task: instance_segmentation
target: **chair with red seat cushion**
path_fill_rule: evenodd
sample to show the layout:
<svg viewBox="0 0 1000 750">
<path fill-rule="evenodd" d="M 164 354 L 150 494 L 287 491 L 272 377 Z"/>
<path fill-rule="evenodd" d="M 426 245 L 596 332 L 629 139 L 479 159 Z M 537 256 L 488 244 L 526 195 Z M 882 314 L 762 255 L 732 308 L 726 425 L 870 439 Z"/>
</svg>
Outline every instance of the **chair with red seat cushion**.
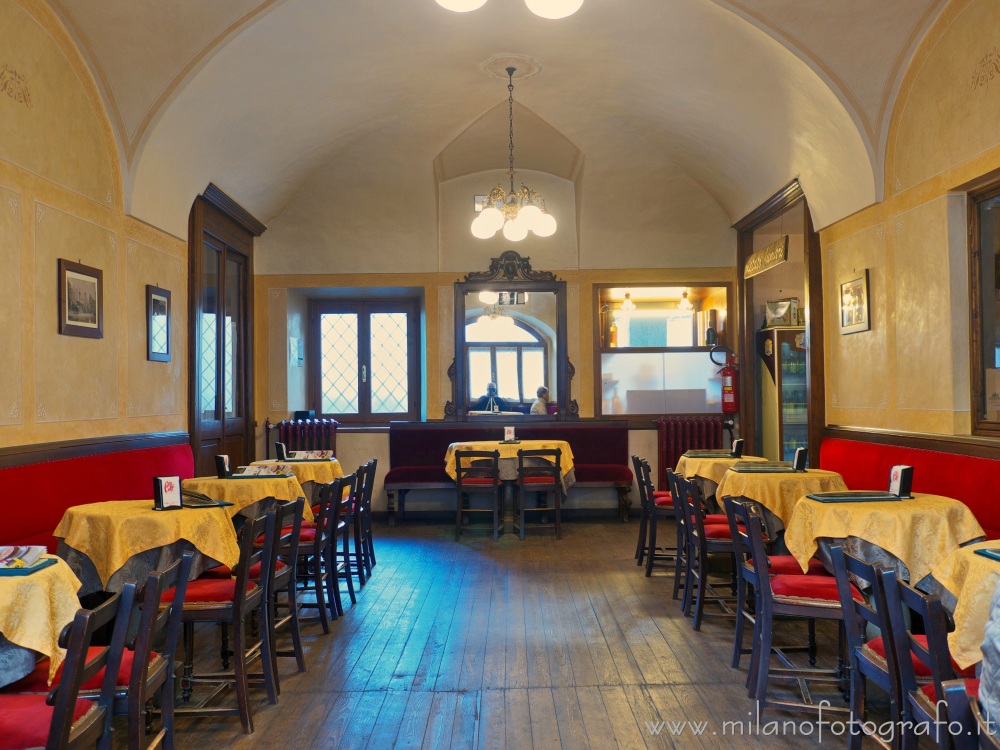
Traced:
<svg viewBox="0 0 1000 750">
<path fill-rule="evenodd" d="M 743 648 L 745 625 L 748 621 L 752 626 L 756 623 L 758 616 L 756 609 L 759 599 L 753 595 L 753 583 L 756 579 L 750 548 L 746 533 L 747 504 L 754 502 L 742 497 L 724 496 L 723 503 L 728 521 L 729 534 L 736 549 L 737 579 L 737 615 L 731 666 L 739 669 L 742 654 L 752 653 L 752 649 Z M 797 560 L 792 555 L 772 555 L 768 554 L 768 576 L 783 575 L 828 575 L 820 560 L 814 558 L 810 560 L 808 572 L 804 574 Z M 747 677 L 747 686 L 755 672 L 751 667 Z"/>
<path fill-rule="evenodd" d="M 984 714 L 978 702 L 979 680 L 956 679 L 942 682 L 943 698 L 947 707 L 947 714 L 954 750 L 1000 750 L 1000 737 L 997 733 L 997 721 L 995 717 Z M 955 730 L 951 732 L 953 724 Z"/>
<path fill-rule="evenodd" d="M 883 748 L 891 746 L 877 734 L 866 731 L 864 721 L 867 709 L 867 680 L 871 681 L 888 694 L 890 719 L 896 727 L 901 727 L 904 716 L 904 699 L 901 691 L 896 651 L 892 646 L 893 636 L 887 614 L 893 606 L 899 607 L 898 601 L 888 602 L 886 593 L 896 588 L 895 571 L 878 564 L 870 564 L 844 552 L 839 545 L 831 545 L 830 553 L 843 614 L 850 669 L 850 711 L 860 721 L 852 725 L 848 741 L 849 750 L 860 750 L 866 733 Z M 864 642 L 867 626 L 873 627 L 883 634 L 880 640 L 888 646 L 880 656 Z M 871 584 L 870 602 L 856 595 L 851 576 Z M 898 746 L 894 740 L 892 747 Z"/>
<path fill-rule="evenodd" d="M 672 494 L 668 492 L 665 498 L 656 499 L 650 475 L 650 467 L 646 460 L 633 455 L 636 481 L 639 490 L 641 510 L 639 536 L 639 548 L 637 548 L 637 564 L 642 565 L 645 559 L 645 576 L 651 576 L 654 564 L 658 561 L 673 563 L 677 554 L 677 548 L 658 544 L 659 521 L 664 520 L 676 521 L 677 511 L 674 506 Z M 648 548 L 646 548 L 647 527 L 648 525 Z"/>
<path fill-rule="evenodd" d="M 950 703 L 938 704 L 936 696 L 945 696 L 943 683 L 957 678 L 947 639 L 949 628 L 948 616 L 939 597 L 923 594 L 902 581 L 898 581 L 895 590 L 887 595 L 890 615 L 891 645 L 896 650 L 896 661 L 904 704 L 904 711 L 910 720 L 905 733 L 905 740 L 915 746 L 920 734 L 931 736 L 943 750 L 949 749 L 951 737 L 943 720 L 950 717 L 952 709 Z M 922 671 L 930 673 L 931 680 L 925 687 L 918 684 L 914 658 L 925 666 Z M 918 619 L 923 622 L 925 637 L 911 633 L 907 624 Z"/>
<path fill-rule="evenodd" d="M 373 569 L 377 563 L 374 552 L 372 522 L 371 505 L 377 470 L 377 458 L 371 458 L 363 467 L 359 467 L 358 474 L 360 480 L 363 471 L 364 481 L 360 495 L 360 504 L 356 509 L 353 527 L 354 533 L 355 548 L 360 551 L 366 577 L 370 577 Z"/>
<path fill-rule="evenodd" d="M 672 594 L 672 599 L 677 601 L 682 585 L 682 576 L 686 577 L 688 541 L 686 515 L 683 511 L 681 504 L 681 498 L 677 475 L 668 468 L 666 473 L 668 486 L 671 494 L 673 506 L 675 510 L 676 549 L 674 571 L 674 578 Z"/>
<path fill-rule="evenodd" d="M 837 715 L 846 715 L 846 709 L 828 705 L 822 707 L 811 699 L 808 689 L 801 689 L 801 700 L 783 700 L 767 696 L 769 680 L 790 681 L 803 688 L 813 682 L 843 684 L 845 677 L 843 654 L 838 654 L 838 666 L 832 669 L 815 668 L 815 619 L 835 620 L 842 628 L 843 616 L 836 581 L 833 577 L 817 575 L 768 575 L 768 555 L 764 537 L 762 512 L 752 503 L 745 503 L 745 525 L 741 531 L 749 544 L 752 566 L 742 566 L 749 572 L 748 585 L 753 587 L 756 597 L 754 639 L 751 653 L 749 695 L 756 700 L 761 713 L 767 706 Z M 809 630 L 809 667 L 797 667 L 785 653 L 789 649 L 773 647 L 774 621 L 779 617 L 806 619 Z M 781 663 L 780 667 L 771 667 L 772 653 Z M 860 594 L 855 587 L 851 592 L 860 598 Z"/>
<path fill-rule="evenodd" d="M 278 701 L 270 651 L 271 645 L 265 628 L 258 642 L 248 644 L 247 617 L 256 611 L 259 622 L 265 622 L 264 603 L 268 600 L 270 575 L 263 575 L 257 584 L 251 579 L 250 568 L 255 564 L 270 560 L 277 533 L 276 512 L 273 508 L 264 516 L 246 521 L 240 530 L 239 539 L 240 556 L 232 579 L 200 578 L 189 582 L 182 606 L 184 656 L 181 692 L 183 704 L 175 707 L 175 716 L 208 716 L 231 715 L 239 716 L 244 733 L 253 733 L 253 723 L 249 697 L 249 665 L 259 654 L 264 672 L 264 683 L 270 704 Z M 214 622 L 232 628 L 233 670 L 215 673 L 195 674 L 193 669 L 195 623 Z M 208 705 L 224 688 L 231 685 L 236 689 L 236 707 Z M 212 684 L 217 688 L 196 704 L 189 704 L 197 684 Z M 255 546 L 254 541 L 264 533 L 264 547 Z M 168 589 L 163 596 L 163 601 L 172 600 L 174 592 Z"/>
<path fill-rule="evenodd" d="M 713 559 L 724 558 L 730 565 L 730 569 L 735 576 L 735 548 L 728 526 L 714 524 L 709 526 L 704 523 L 704 500 L 699 486 L 679 475 L 675 475 L 681 509 L 685 519 L 685 528 L 687 539 L 687 560 L 683 606 L 685 616 L 693 616 L 692 627 L 699 631 L 704 616 L 734 617 L 735 613 L 730 605 L 736 600 L 737 584 L 734 576 L 728 581 L 731 591 L 728 595 L 717 593 L 714 587 L 709 584 L 710 569 Z M 720 604 L 721 611 L 706 611 L 705 606 L 706 601 Z"/>
<path fill-rule="evenodd" d="M 280 503 L 275 507 L 277 533 L 269 559 L 262 560 L 261 575 L 266 573 L 270 578 L 266 585 L 269 595 L 265 607 L 267 636 L 271 643 L 270 651 L 276 691 L 280 695 L 280 680 L 278 675 L 277 660 L 278 656 L 294 658 L 299 672 L 304 672 L 306 668 L 301 636 L 297 598 L 296 575 L 300 542 L 303 535 L 315 536 L 315 529 L 301 530 L 304 497 L 296 500 Z M 285 628 L 289 630 L 292 641 L 292 648 L 279 650 L 277 644 L 277 632 Z M 282 617 L 277 616 L 279 611 L 283 613 Z"/>
<path fill-rule="evenodd" d="M 351 503 L 357 478 L 354 473 L 320 486 L 319 501 L 314 511 L 315 528 L 301 530 L 298 554 L 297 584 L 300 592 L 310 594 L 313 601 L 299 600 L 299 606 L 305 609 L 316 608 L 318 615 L 314 618 L 301 618 L 301 622 L 320 621 L 324 634 L 330 632 L 329 622 L 344 614 L 339 585 L 340 569 L 347 563 L 338 563 L 336 549 L 338 528 L 343 535 L 348 529 L 341 516 L 341 510 L 345 503 Z M 351 597 L 355 599 L 352 584 Z"/>
<path fill-rule="evenodd" d="M 521 541 L 525 539 L 526 513 L 539 514 L 539 520 L 531 524 L 532 527 L 554 528 L 556 540 L 561 539 L 561 514 L 563 498 L 563 491 L 560 449 L 543 449 L 525 450 L 518 450 L 518 467 L 517 490 L 515 496 L 515 525 Z M 537 493 L 538 501 L 534 507 L 528 507 L 527 497 L 529 492 Z M 554 497 L 551 509 L 544 500 L 550 492 Z M 545 516 L 551 516 L 551 522 L 544 522 Z"/>
<path fill-rule="evenodd" d="M 339 615 L 344 613 L 340 598 L 339 580 L 347 583 L 348 592 L 352 605 L 357 602 L 354 584 L 354 578 L 359 576 L 357 572 L 356 555 L 352 555 L 351 548 L 354 509 L 357 504 L 357 497 L 361 489 L 359 477 L 356 472 L 344 478 L 340 497 L 338 518 L 334 526 L 334 539 L 330 549 L 331 561 L 328 569 L 337 579 L 336 595 Z M 340 548 L 336 548 L 339 540 Z"/>
<path fill-rule="evenodd" d="M 19 694 L 5 693 L 0 696 L 0 750 L 23 750 L 43 747 L 47 750 L 75 750 L 94 747 L 99 743 L 102 748 L 110 748 L 110 716 L 135 593 L 135 581 L 127 581 L 119 592 L 93 610 L 79 609 L 73 620 L 61 633 L 59 643 L 66 651 L 61 677 L 50 694 L 31 693 Z M 115 620 L 110 646 L 90 650 L 94 632 Z M 101 692 L 95 702 L 79 697 L 81 686 L 102 674 Z"/>
<path fill-rule="evenodd" d="M 491 513 L 493 517 L 493 539 L 497 540 L 500 532 L 499 451 L 474 451 L 456 450 L 455 455 L 456 487 L 456 516 L 455 539 L 459 540 L 462 532 L 466 516 L 473 513 Z M 486 494 L 491 502 L 488 508 L 473 508 L 471 497 L 475 494 Z"/>
</svg>

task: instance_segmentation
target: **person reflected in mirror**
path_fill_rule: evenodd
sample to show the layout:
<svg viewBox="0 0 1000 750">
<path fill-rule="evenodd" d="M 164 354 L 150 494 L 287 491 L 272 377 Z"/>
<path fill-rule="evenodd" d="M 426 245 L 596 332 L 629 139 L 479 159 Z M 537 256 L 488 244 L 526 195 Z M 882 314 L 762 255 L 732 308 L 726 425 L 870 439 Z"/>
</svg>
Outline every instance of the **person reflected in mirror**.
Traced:
<svg viewBox="0 0 1000 750">
<path fill-rule="evenodd" d="M 532 405 L 529 413 L 533 415 L 544 415 L 548 414 L 548 404 L 549 392 L 548 388 L 543 385 L 538 387 L 536 393 L 537 398 Z"/>
<path fill-rule="evenodd" d="M 506 401 L 497 395 L 497 385 L 492 382 L 488 382 L 486 388 L 486 394 L 471 405 L 470 411 L 496 412 L 511 411 Z"/>
</svg>

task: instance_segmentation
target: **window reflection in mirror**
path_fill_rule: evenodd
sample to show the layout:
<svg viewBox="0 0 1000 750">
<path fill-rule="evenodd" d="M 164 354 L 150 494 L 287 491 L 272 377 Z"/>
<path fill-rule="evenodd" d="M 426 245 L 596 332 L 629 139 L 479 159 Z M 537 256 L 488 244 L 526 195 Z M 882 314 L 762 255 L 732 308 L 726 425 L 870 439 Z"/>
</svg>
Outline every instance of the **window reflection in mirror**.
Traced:
<svg viewBox="0 0 1000 750">
<path fill-rule="evenodd" d="M 505 290 L 500 288 L 465 293 L 465 353 L 467 372 L 465 398 L 470 405 L 486 393 L 487 383 L 497 384 L 497 395 L 516 410 L 527 411 L 534 400 L 539 385 L 549 388 L 551 402 L 556 403 L 557 379 L 554 369 L 556 345 L 557 311 L 556 294 L 548 292 Z"/>
<path fill-rule="evenodd" d="M 601 415 L 634 415 L 680 413 L 712 413 L 721 411 L 721 385 L 717 366 L 711 363 L 707 352 L 713 344 L 727 345 L 729 292 L 728 285 L 684 286 L 640 286 L 600 286 L 597 290 L 597 369 L 600 375 L 596 405 Z"/>
</svg>

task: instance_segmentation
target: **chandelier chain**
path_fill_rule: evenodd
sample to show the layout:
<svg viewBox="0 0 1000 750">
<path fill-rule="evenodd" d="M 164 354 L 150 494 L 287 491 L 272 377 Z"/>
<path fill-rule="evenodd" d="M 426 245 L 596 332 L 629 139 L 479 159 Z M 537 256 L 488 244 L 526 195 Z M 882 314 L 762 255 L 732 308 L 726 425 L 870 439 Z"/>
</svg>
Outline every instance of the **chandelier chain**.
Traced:
<svg viewBox="0 0 1000 750">
<path fill-rule="evenodd" d="M 515 173 L 514 166 L 514 147 L 513 124 L 513 86 L 512 77 L 517 68 L 509 67 L 505 70 L 508 72 L 509 80 L 508 89 L 509 95 L 508 99 L 509 105 L 509 165 L 510 193 L 514 193 L 514 177 Z"/>
</svg>

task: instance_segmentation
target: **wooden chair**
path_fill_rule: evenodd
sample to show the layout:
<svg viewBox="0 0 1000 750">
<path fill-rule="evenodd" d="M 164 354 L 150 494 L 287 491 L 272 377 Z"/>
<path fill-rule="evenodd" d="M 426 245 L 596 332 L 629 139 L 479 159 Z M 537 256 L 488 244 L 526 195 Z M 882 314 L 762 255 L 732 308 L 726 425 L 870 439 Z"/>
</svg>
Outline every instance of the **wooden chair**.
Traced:
<svg viewBox="0 0 1000 750">
<path fill-rule="evenodd" d="M 377 458 L 372 458 L 364 465 L 364 484 L 360 509 L 355 515 L 354 529 L 356 546 L 360 547 L 367 578 L 371 576 L 371 572 L 377 563 L 374 553 L 372 523 L 371 505 L 377 470 Z"/>
<path fill-rule="evenodd" d="M 896 588 L 895 571 L 877 564 L 870 564 L 843 552 L 841 545 L 831 545 L 830 552 L 842 610 L 850 673 L 850 712 L 859 721 L 852 724 L 848 737 L 848 747 L 852 750 L 860 750 L 865 735 L 884 748 L 899 748 L 904 715 L 904 701 L 901 690 L 896 651 L 893 645 L 893 633 L 887 618 L 893 607 L 898 607 L 898 598 L 892 595 L 893 601 L 887 601 L 887 594 Z M 867 708 L 867 679 L 888 693 L 890 704 L 890 721 L 895 722 L 891 741 L 882 738 L 875 730 L 882 723 L 868 724 L 863 722 Z M 870 602 L 856 596 L 851 581 L 851 576 L 871 584 Z M 865 636 L 868 625 L 877 630 L 882 635 L 867 642 Z"/>
<path fill-rule="evenodd" d="M 536 513 L 542 515 L 552 514 L 552 523 L 546 523 L 541 520 L 531 525 L 535 527 L 554 527 L 556 539 L 561 539 L 561 513 L 563 494 L 561 464 L 561 450 L 557 449 L 518 450 L 518 466 L 517 489 L 515 496 L 515 523 L 520 540 L 525 540 L 526 513 Z M 552 492 L 554 499 L 552 508 L 540 503 L 534 508 L 527 508 L 527 492 L 539 493 L 539 498 Z"/>
<path fill-rule="evenodd" d="M 726 496 L 722 499 L 735 549 L 737 592 L 737 615 L 731 664 L 732 668 L 739 668 L 742 655 L 754 652 L 744 647 L 745 624 L 750 623 L 756 643 L 757 636 L 755 628 L 758 620 L 757 605 L 759 601 L 753 588 L 756 578 L 748 539 L 746 535 L 747 505 L 757 506 L 746 498 Z M 819 559 L 810 559 L 807 572 L 803 572 L 797 560 L 792 555 L 772 555 L 768 549 L 768 575 L 829 575 Z M 751 677 L 755 673 L 753 664 L 747 676 L 748 688 Z M 814 641 L 809 644 L 814 651 Z"/>
<path fill-rule="evenodd" d="M 455 540 L 459 541 L 463 528 L 465 515 L 472 513 L 491 513 L 493 518 L 493 539 L 498 540 L 500 528 L 500 491 L 499 468 L 499 451 L 469 451 L 459 450 L 455 452 L 456 488 L 456 513 Z M 470 496 L 475 493 L 487 494 L 492 502 L 488 508 L 472 508 Z"/>
<path fill-rule="evenodd" d="M 930 731 L 921 733 L 930 735 L 942 750 L 949 748 L 951 737 L 944 723 L 951 714 L 951 703 L 938 703 L 946 700 L 943 683 L 961 678 L 974 696 L 979 691 L 974 666 L 964 671 L 952 660 L 947 639 L 949 628 L 948 616 L 939 597 L 924 594 L 898 580 L 895 589 L 887 594 L 889 619 L 904 704 L 903 711 L 912 722 L 904 736 L 904 747 L 915 747 L 917 739 L 916 726 L 927 725 Z M 912 633 L 907 623 L 918 619 L 923 623 L 924 635 Z"/>
<path fill-rule="evenodd" d="M 672 470 L 667 469 L 667 480 L 675 513 L 676 544 L 677 550 L 675 557 L 673 590 L 672 591 L 672 600 L 678 600 L 681 589 L 686 585 L 681 580 L 686 581 L 688 560 L 687 556 L 689 543 L 686 518 L 681 503 L 681 496 L 678 481 L 678 476 Z"/>
<path fill-rule="evenodd" d="M 815 659 L 811 653 L 810 668 L 797 668 L 784 654 L 782 649 L 773 649 L 773 632 L 775 619 L 779 617 L 803 618 L 807 620 L 828 619 L 841 623 L 841 641 L 843 616 L 836 579 L 830 576 L 768 575 L 768 560 L 761 516 L 755 507 L 747 505 L 745 533 L 750 546 L 753 576 L 750 582 L 760 603 L 756 607 L 757 618 L 751 663 L 750 697 L 758 702 L 760 714 L 768 706 L 791 710 L 820 711 L 820 705 L 813 702 L 808 692 L 803 689 L 801 701 L 769 699 L 767 687 L 770 679 L 794 681 L 801 686 L 811 681 L 842 684 L 844 680 L 843 649 L 839 650 L 838 667 L 831 669 L 814 668 Z M 822 713 L 835 715 L 848 713 L 846 708 L 825 706 Z M 772 651 L 785 666 L 776 669 L 770 666 Z M 860 591 L 852 587 L 852 594 L 857 598 L 861 597 Z M 814 639 L 813 624 L 810 624 L 810 638 Z"/>
<path fill-rule="evenodd" d="M 648 549 L 637 549 L 638 564 L 642 565 L 645 559 L 645 576 L 651 576 L 655 561 L 675 561 L 677 556 L 677 547 L 659 546 L 657 542 L 658 524 L 660 520 L 675 520 L 677 513 L 671 492 L 655 492 L 650 475 L 650 468 L 647 460 L 632 456 L 640 497 L 641 512 L 639 538 L 640 546 L 645 544 L 648 525 Z"/>
<path fill-rule="evenodd" d="M 685 616 L 693 616 L 693 629 L 698 631 L 705 616 L 735 617 L 735 613 L 731 606 L 735 601 L 737 586 L 733 577 L 735 569 L 735 549 L 728 523 L 705 523 L 704 500 L 697 485 L 675 474 L 675 482 L 678 488 L 681 510 L 684 515 L 687 547 L 687 564 L 685 574 L 683 609 Z M 716 593 L 714 587 L 709 585 L 710 565 L 720 557 L 729 561 L 731 573 L 730 582 L 731 593 L 727 596 Z M 704 603 L 713 602 L 722 606 L 722 612 L 706 612 Z"/>
<path fill-rule="evenodd" d="M 340 513 L 346 486 L 352 489 L 357 478 L 355 473 L 318 486 L 319 501 L 313 508 L 315 522 L 310 527 L 301 529 L 297 558 L 296 579 L 299 593 L 309 592 L 316 603 L 305 602 L 297 598 L 297 603 L 301 609 L 317 609 L 316 617 L 300 618 L 300 623 L 319 621 L 325 635 L 330 632 L 330 620 L 336 620 L 344 612 L 340 596 L 338 563 L 335 551 L 337 539 L 337 529 L 341 522 Z"/>
<path fill-rule="evenodd" d="M 49 694 L 4 692 L 0 697 L 0 738 L 5 749 L 16 750 L 44 747 L 48 750 L 81 750 L 99 745 L 103 749 L 110 748 L 110 717 L 136 589 L 135 581 L 127 581 L 120 592 L 92 610 L 81 609 L 61 633 L 59 643 L 67 651 L 58 682 Z M 115 620 L 109 647 L 91 648 L 94 633 L 108 624 Z M 96 702 L 79 696 L 82 686 L 97 680 L 101 686 Z"/>
<path fill-rule="evenodd" d="M 949 732 L 955 750 L 1000 750 L 1000 738 L 997 734 L 1000 729 L 997 718 L 990 716 L 984 716 L 975 694 L 970 693 L 969 679 L 946 680 L 942 684 L 950 725 Z"/>
<path fill-rule="evenodd" d="M 352 604 L 356 604 L 356 595 L 353 578 L 358 577 L 356 569 L 356 556 L 352 556 L 351 548 L 353 519 L 361 479 L 356 472 L 343 478 L 342 493 L 339 499 L 339 517 L 334 528 L 335 536 L 331 550 L 332 559 L 328 564 L 327 571 L 336 576 L 338 598 L 339 602 L 339 580 L 345 580 Z M 342 605 L 338 610 L 338 614 L 343 614 Z M 336 547 L 339 538 L 340 548 Z"/>
<path fill-rule="evenodd" d="M 307 671 L 302 645 L 296 584 L 297 580 L 298 554 L 303 531 L 301 527 L 304 499 L 300 497 L 296 500 L 278 504 L 275 509 L 278 532 L 272 548 L 270 560 L 265 560 L 264 568 L 272 578 L 266 585 L 269 594 L 265 612 L 265 625 L 271 645 L 270 651 L 276 691 L 280 696 L 280 682 L 277 666 L 277 657 L 294 658 L 299 672 Z M 293 648 L 279 650 L 277 646 L 277 633 L 286 628 L 290 631 Z M 280 609 L 284 613 L 281 617 L 277 616 Z"/>
<path fill-rule="evenodd" d="M 255 612 L 259 622 L 266 622 L 265 605 L 270 594 L 266 588 L 271 576 L 261 574 L 264 562 L 270 559 L 277 534 L 276 511 L 272 508 L 265 516 L 246 521 L 240 531 L 240 559 L 230 578 L 201 577 L 188 583 L 182 610 L 184 645 L 183 677 L 181 686 L 184 705 L 175 706 L 175 716 L 239 716 L 244 733 L 253 733 L 252 713 L 249 700 L 249 666 L 255 659 L 261 658 L 266 692 L 271 705 L 277 703 L 277 689 L 266 629 L 258 643 L 248 643 L 247 618 Z M 233 671 L 194 674 L 194 625 L 201 622 L 215 622 L 231 627 L 234 662 Z M 229 686 L 235 687 L 236 707 L 208 705 Z M 196 705 L 188 705 L 195 684 L 215 684 L 216 688 Z M 264 534 L 264 546 L 255 546 L 255 539 Z M 164 603 L 172 600 L 174 591 L 164 593 Z M 257 565 L 257 584 L 251 569 Z"/>
</svg>

